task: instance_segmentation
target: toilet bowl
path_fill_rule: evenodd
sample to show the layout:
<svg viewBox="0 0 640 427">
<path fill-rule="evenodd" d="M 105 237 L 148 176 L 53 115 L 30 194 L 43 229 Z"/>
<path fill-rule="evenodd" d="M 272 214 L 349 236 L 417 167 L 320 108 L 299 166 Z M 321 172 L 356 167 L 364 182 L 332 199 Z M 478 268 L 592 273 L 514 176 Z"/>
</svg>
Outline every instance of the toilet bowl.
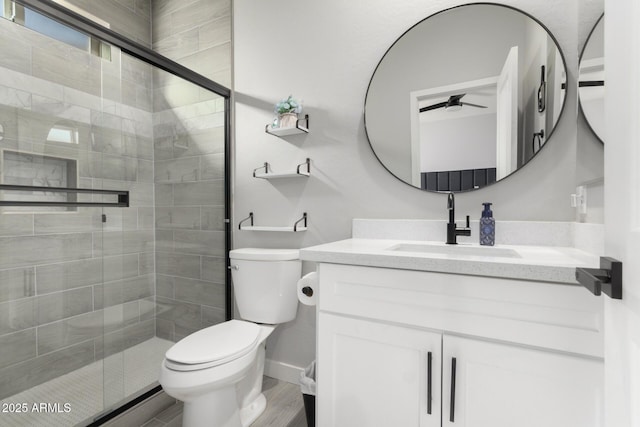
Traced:
<svg viewBox="0 0 640 427">
<path fill-rule="evenodd" d="M 200 330 L 188 336 L 169 349 L 162 364 L 159 381 L 166 393 L 184 402 L 183 427 L 247 427 L 265 410 L 266 400 L 262 392 L 266 339 L 279 324 L 295 319 L 297 309 L 296 283 L 300 276 L 301 268 L 297 250 L 282 250 L 249 248 L 230 251 L 230 256 L 234 289 L 240 317 L 244 320 L 235 319 Z"/>
</svg>

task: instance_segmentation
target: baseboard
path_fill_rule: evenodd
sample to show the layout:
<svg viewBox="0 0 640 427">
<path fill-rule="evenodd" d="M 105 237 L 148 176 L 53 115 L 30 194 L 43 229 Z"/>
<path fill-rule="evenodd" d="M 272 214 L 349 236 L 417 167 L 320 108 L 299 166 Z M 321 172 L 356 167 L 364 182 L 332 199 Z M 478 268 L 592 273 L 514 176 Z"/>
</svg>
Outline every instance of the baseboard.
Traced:
<svg viewBox="0 0 640 427">
<path fill-rule="evenodd" d="M 266 359 L 265 362 L 265 366 L 264 375 L 283 381 L 293 384 L 299 384 L 300 373 L 304 371 L 304 368 L 292 365 L 282 362 Z"/>
</svg>

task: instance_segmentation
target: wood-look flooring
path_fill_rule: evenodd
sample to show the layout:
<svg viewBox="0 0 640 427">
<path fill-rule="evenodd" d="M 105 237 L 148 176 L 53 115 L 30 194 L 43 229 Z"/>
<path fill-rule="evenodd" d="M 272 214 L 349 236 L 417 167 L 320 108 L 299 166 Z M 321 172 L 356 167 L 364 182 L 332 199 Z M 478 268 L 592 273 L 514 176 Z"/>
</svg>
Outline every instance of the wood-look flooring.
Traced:
<svg viewBox="0 0 640 427">
<path fill-rule="evenodd" d="M 250 427 L 307 427 L 302 395 L 299 386 L 271 378 L 265 376 L 263 382 L 263 391 L 267 400 L 267 406 L 264 412 Z M 143 427 L 182 427 L 182 403 L 177 403 L 156 416 L 151 420 L 145 423 Z"/>
</svg>

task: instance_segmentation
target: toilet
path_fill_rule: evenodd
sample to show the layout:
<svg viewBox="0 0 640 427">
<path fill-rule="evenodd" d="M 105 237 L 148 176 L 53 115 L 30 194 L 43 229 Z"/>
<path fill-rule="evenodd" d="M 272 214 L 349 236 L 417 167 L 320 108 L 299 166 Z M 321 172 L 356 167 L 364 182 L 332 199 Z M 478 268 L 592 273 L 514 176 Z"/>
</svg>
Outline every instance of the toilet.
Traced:
<svg viewBox="0 0 640 427">
<path fill-rule="evenodd" d="M 167 394 L 184 402 L 183 427 L 247 427 L 265 410 L 266 400 L 262 392 L 262 381 L 265 358 L 265 343 L 267 338 L 279 324 L 293 320 L 296 316 L 298 303 L 296 285 L 301 275 L 301 266 L 298 249 L 273 249 L 243 248 L 229 251 L 235 299 L 241 320 L 235 319 L 200 330 L 184 338 L 169 349 L 162 364 L 159 381 Z"/>
</svg>

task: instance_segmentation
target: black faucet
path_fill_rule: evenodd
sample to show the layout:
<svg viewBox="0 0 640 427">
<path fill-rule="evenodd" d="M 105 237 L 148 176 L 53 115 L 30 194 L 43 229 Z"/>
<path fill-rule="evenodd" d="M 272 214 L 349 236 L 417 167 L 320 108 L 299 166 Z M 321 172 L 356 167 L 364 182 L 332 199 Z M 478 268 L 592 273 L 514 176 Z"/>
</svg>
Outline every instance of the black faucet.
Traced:
<svg viewBox="0 0 640 427">
<path fill-rule="evenodd" d="M 449 220 L 447 224 L 447 235 L 446 244 L 457 244 L 457 236 L 461 235 L 464 236 L 470 236 L 471 234 L 469 215 L 466 216 L 466 227 L 458 229 L 455 220 L 455 202 L 454 195 L 451 191 L 448 196 L 447 208 L 449 212 Z"/>
</svg>

